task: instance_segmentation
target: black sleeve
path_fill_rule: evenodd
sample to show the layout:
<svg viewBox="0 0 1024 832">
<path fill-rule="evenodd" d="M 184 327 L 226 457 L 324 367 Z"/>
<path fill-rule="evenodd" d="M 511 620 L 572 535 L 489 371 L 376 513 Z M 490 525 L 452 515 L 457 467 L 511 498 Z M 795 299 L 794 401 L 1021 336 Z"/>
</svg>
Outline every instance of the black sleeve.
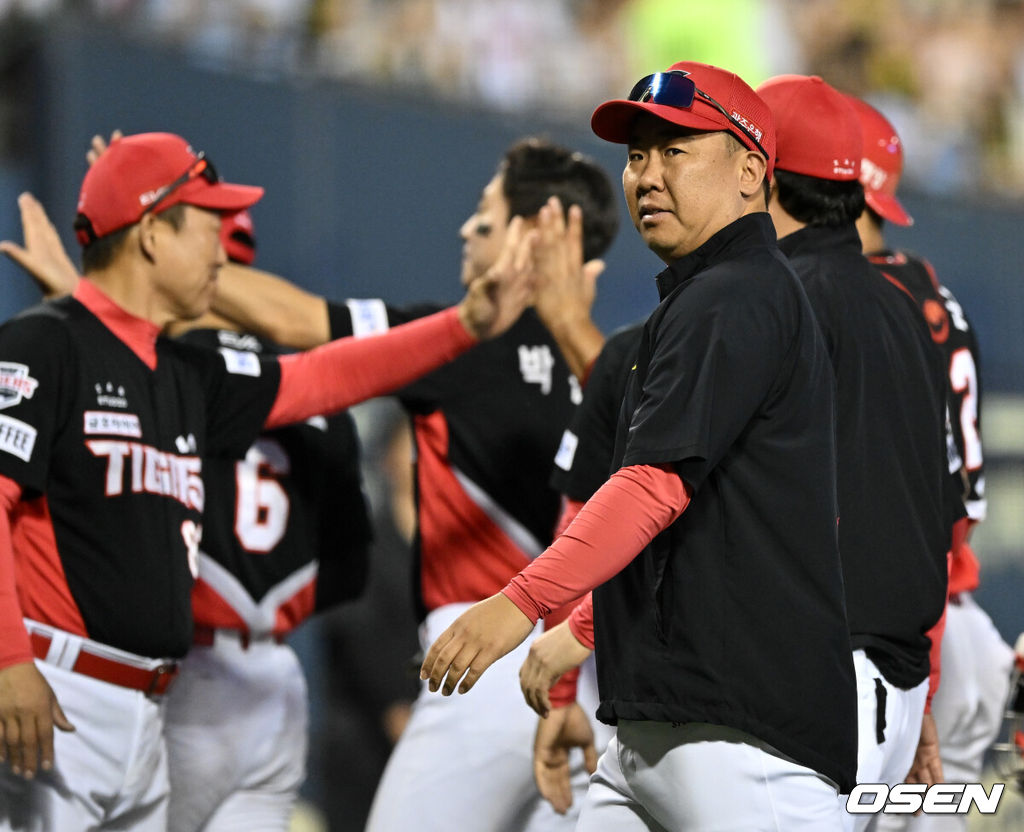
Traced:
<svg viewBox="0 0 1024 832">
<path fill-rule="evenodd" d="M 316 596 L 316 607 L 318 611 L 361 595 L 366 586 L 369 570 L 369 556 L 373 535 L 366 498 L 362 488 L 359 441 L 352 418 L 348 413 L 341 413 L 328 419 L 333 462 L 324 496 L 325 504 L 320 512 L 319 545 L 319 573 Z"/>
<path fill-rule="evenodd" d="M 552 488 L 573 500 L 586 502 L 610 476 L 614 453 L 616 429 L 625 388 L 643 330 L 642 325 L 635 325 L 613 334 L 606 342 L 593 367 L 586 385 L 583 398 L 562 438 L 550 482 Z"/>
<path fill-rule="evenodd" d="M 38 307 L 0 326 L 0 474 L 35 492 L 45 492 L 53 445 L 70 418 L 76 382 L 76 356 L 69 334 L 54 311 Z"/>
<path fill-rule="evenodd" d="M 795 337 L 796 324 L 784 325 L 783 316 L 795 321 L 796 287 L 778 292 L 782 282 L 740 276 L 715 278 L 698 278 L 668 301 L 663 313 L 651 329 L 651 357 L 637 406 L 630 418 L 623 465 L 675 463 L 680 474 L 693 488 L 697 488 L 735 442 L 770 392 Z"/>
<path fill-rule="evenodd" d="M 261 358 L 251 352 L 222 346 L 216 351 L 176 340 L 172 346 L 198 373 L 206 404 L 208 455 L 218 457 L 243 458 L 247 450 L 259 435 L 276 398 L 280 382 L 280 367 L 276 357 Z"/>
<path fill-rule="evenodd" d="M 387 329 L 444 310 L 446 306 L 435 304 L 422 304 L 399 308 L 387 305 L 378 299 L 365 300 L 350 300 L 343 303 L 328 302 L 328 314 L 330 325 L 330 338 L 335 339 L 356 334 L 361 336 L 383 332 Z M 432 412 L 446 399 L 453 387 L 457 385 L 449 363 L 397 391 L 395 395 L 409 407 L 418 412 Z"/>
</svg>

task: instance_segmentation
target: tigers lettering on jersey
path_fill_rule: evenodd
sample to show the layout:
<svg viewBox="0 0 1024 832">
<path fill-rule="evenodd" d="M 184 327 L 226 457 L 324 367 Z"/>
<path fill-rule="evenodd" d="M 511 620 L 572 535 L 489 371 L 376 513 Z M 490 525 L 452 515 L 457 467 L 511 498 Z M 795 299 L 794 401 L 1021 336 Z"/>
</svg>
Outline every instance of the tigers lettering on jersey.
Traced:
<svg viewBox="0 0 1024 832">
<path fill-rule="evenodd" d="M 132 493 L 147 493 L 174 498 L 187 507 L 202 511 L 204 500 L 201 458 L 194 456 L 183 456 L 161 451 L 151 446 L 139 443 L 116 440 L 87 440 L 85 444 L 95 456 L 108 458 L 105 480 L 105 493 L 109 497 L 122 495 L 125 489 L 126 474 L 130 471 L 129 487 Z"/>
</svg>

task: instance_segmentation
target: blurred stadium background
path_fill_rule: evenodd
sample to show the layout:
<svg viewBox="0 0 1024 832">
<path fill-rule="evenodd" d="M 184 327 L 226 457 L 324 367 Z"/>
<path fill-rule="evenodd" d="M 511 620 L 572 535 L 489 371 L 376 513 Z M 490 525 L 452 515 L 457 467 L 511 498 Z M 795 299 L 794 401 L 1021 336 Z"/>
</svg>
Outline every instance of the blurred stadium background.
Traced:
<svg viewBox="0 0 1024 832">
<path fill-rule="evenodd" d="M 227 179 L 265 185 L 268 194 L 254 210 L 261 266 L 331 298 L 379 296 L 396 303 L 459 297 L 459 231 L 506 145 L 535 132 L 590 153 L 617 179 L 623 152 L 596 140 L 588 129 L 589 113 L 598 101 L 623 95 L 637 78 L 686 57 L 732 68 L 753 85 L 782 72 L 813 73 L 883 109 L 903 135 L 908 160 L 901 195 L 917 224 L 889 230 L 893 244 L 925 254 L 967 310 L 981 339 L 989 516 L 974 537 L 984 568 L 979 599 L 1010 643 L 1024 627 L 1024 32 L 1024 2 L 1016 0 L 316 0 L 0 0 L 0 238 L 21 240 L 15 197 L 29 189 L 45 203 L 71 252 L 77 252 L 70 230 L 89 137 L 96 133 L 173 130 L 207 152 Z M 394 410 L 375 402 L 357 412 L 365 445 L 367 487 L 383 530 L 369 599 L 308 626 L 298 645 L 310 670 L 315 732 L 307 791 L 310 828 L 361 829 L 367 801 L 416 681 L 392 658 L 412 651 L 415 624 L 407 600 L 409 507 L 392 493 L 405 465 Z M 646 315 L 657 299 L 651 278 L 659 264 L 630 230 L 623 208 L 623 231 L 608 257 L 594 316 L 606 331 Z M 28 279 L 6 260 L 0 262 L 0 316 L 5 318 L 39 299 Z M 1020 806 L 1007 804 L 997 821 L 977 828 L 1024 829 Z M 394 635 L 385 656 L 374 639 L 386 631 Z"/>
</svg>

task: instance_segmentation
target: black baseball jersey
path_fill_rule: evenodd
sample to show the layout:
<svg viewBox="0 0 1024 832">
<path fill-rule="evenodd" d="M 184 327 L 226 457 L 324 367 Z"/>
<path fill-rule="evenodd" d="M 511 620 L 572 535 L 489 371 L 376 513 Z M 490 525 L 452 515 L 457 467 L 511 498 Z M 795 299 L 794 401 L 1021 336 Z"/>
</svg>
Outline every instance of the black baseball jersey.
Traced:
<svg viewBox="0 0 1024 832">
<path fill-rule="evenodd" d="M 954 495 L 950 495 L 945 428 L 945 369 L 918 309 L 910 297 L 886 280 L 863 256 L 857 230 L 852 224 L 836 229 L 807 227 L 779 241 L 804 285 L 828 347 L 836 377 L 839 521 L 839 532 L 852 646 L 866 651 L 889 681 L 901 688 L 911 688 L 929 677 L 929 641 L 926 634 L 944 611 Z"/>
<path fill-rule="evenodd" d="M 508 332 L 482 344 L 396 394 L 413 419 L 417 458 L 418 533 L 417 538 L 418 578 L 423 613 L 449 603 L 481 601 L 499 590 L 550 542 L 559 509 L 559 495 L 547 485 L 551 463 L 564 428 L 581 396 L 579 384 L 569 371 L 553 339 L 532 310 L 528 310 Z M 329 306 L 332 337 L 371 332 L 437 311 L 441 307 L 387 308 L 379 301 L 352 301 Z"/>
<path fill-rule="evenodd" d="M 930 263 L 921 257 L 905 252 L 882 251 L 869 257 L 870 262 L 909 291 L 919 306 L 928 324 L 932 340 L 941 351 L 947 364 L 948 377 L 947 396 L 951 430 L 956 449 L 954 464 L 968 515 L 972 520 L 981 521 L 985 518 L 984 464 L 980 425 L 982 395 L 979 351 L 975 332 L 963 309 L 949 289 L 941 285 Z"/>
<path fill-rule="evenodd" d="M 33 308 L 0 326 L 0 473 L 21 485 L 24 493 L 11 521 L 21 612 L 28 617 L 142 656 L 182 657 L 191 643 L 190 594 L 206 496 L 203 475 L 204 457 L 241 457 L 255 439 L 276 397 L 280 375 L 276 362 L 249 361 L 238 354 L 223 355 L 159 337 L 155 326 L 122 311 L 85 279 L 73 296 Z"/>
<path fill-rule="evenodd" d="M 351 416 L 344 412 L 263 433 L 239 460 L 211 458 L 204 462 L 206 497 L 198 580 L 193 591 L 193 611 L 196 624 L 282 634 L 292 629 L 315 610 L 358 595 L 366 583 L 371 528 L 361 484 L 358 437 Z M 210 349 L 257 356 L 275 356 L 281 351 L 271 342 L 249 334 L 207 329 L 190 331 L 178 339 Z"/>
<path fill-rule="evenodd" d="M 619 414 L 631 367 L 635 362 L 643 328 L 643 324 L 634 324 L 612 334 L 606 341 L 589 375 L 581 404 L 576 410 L 562 437 L 550 482 L 555 490 L 578 502 L 587 501 L 610 476 Z"/>
<path fill-rule="evenodd" d="M 630 371 L 617 432 L 614 466 L 672 464 L 694 493 L 686 511 L 616 576 L 594 591 L 596 651 L 601 700 L 598 716 L 608 723 L 620 719 L 716 723 L 751 733 L 794 760 L 833 779 L 846 792 L 853 786 L 856 767 L 856 690 L 843 598 L 836 525 L 833 379 L 827 353 L 805 293 L 777 247 L 769 215 L 758 212 L 732 223 L 658 276 L 661 303 L 645 324 L 634 368 Z"/>
</svg>

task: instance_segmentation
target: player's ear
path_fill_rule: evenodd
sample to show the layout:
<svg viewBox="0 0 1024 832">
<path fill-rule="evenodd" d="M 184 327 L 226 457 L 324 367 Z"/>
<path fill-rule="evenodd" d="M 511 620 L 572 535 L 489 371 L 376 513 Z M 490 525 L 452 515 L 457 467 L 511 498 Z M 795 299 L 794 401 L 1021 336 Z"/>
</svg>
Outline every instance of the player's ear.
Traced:
<svg viewBox="0 0 1024 832">
<path fill-rule="evenodd" d="M 738 171 L 740 192 L 745 197 L 751 197 L 757 195 L 762 189 L 767 170 L 767 162 L 761 154 L 750 150 L 745 150 L 739 162 L 739 167 Z"/>
<path fill-rule="evenodd" d="M 158 223 L 159 222 L 155 215 L 151 213 L 147 213 L 140 220 L 137 225 L 136 232 L 136 244 L 142 254 L 146 259 L 151 261 L 155 260 L 157 247 Z"/>
</svg>

